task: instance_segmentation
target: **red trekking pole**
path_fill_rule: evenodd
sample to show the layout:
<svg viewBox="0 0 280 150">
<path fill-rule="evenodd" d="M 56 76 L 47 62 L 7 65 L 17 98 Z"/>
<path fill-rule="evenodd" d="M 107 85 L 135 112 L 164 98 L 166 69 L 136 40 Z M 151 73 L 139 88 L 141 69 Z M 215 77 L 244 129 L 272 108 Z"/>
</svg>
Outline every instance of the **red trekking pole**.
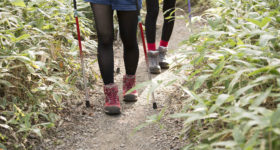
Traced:
<svg viewBox="0 0 280 150">
<path fill-rule="evenodd" d="M 79 46 L 80 51 L 80 55 L 82 68 L 82 73 L 84 82 L 84 86 L 86 97 L 86 107 L 90 107 L 89 96 L 87 86 L 87 81 L 85 75 L 84 60 L 84 58 L 82 48 L 80 33 L 79 25 L 78 14 L 77 9 L 76 0 L 74 0 L 74 16 L 76 20 L 77 33 Z"/>
</svg>

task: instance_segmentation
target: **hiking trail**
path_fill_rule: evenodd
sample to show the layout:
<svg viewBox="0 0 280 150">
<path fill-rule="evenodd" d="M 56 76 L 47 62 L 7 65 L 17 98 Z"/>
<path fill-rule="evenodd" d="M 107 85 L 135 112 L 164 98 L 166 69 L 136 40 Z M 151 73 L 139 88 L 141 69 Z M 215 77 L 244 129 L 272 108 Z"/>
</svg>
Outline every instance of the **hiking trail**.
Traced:
<svg viewBox="0 0 280 150">
<path fill-rule="evenodd" d="M 43 144 L 37 149 L 68 150 L 176 150 L 185 146 L 187 137 L 180 138 L 179 132 L 182 130 L 182 123 L 175 119 L 164 118 L 159 124 L 151 124 L 135 132 L 135 128 L 144 123 L 147 119 L 147 117 L 158 113 L 166 106 L 171 107 L 164 113 L 171 114 L 181 107 L 180 95 L 175 87 L 171 86 L 161 88 L 156 90 L 155 95 L 158 106 L 157 110 L 153 110 L 151 100 L 147 102 L 147 89 L 142 89 L 138 90 L 139 98 L 136 103 L 124 103 L 122 100 L 122 95 L 120 98 L 122 110 L 122 114 L 118 116 L 108 116 L 103 111 L 104 98 L 103 89 L 103 84 L 100 78 L 94 85 L 94 88 L 89 91 L 92 108 L 85 108 L 84 103 L 78 106 L 76 105 L 72 106 L 71 112 L 66 112 L 66 116 L 62 118 L 58 128 L 54 131 L 53 135 L 44 139 Z M 180 42 L 186 39 L 190 34 L 186 25 L 185 19 L 176 19 L 174 28 L 170 42 L 169 47 L 170 50 L 176 50 Z M 144 57 L 142 43 L 140 43 L 141 39 L 139 39 L 139 45 L 140 55 L 137 73 L 136 76 L 137 83 L 148 81 L 148 75 Z M 122 56 L 123 52 L 122 50 L 114 50 L 115 56 L 115 69 L 119 61 L 120 63 L 120 74 L 115 74 L 115 81 L 119 86 L 119 96 L 122 92 L 122 78 L 124 74 L 124 68 Z M 167 79 L 171 72 L 167 71 L 163 71 L 160 75 L 153 75 L 153 80 L 162 80 Z M 161 36 L 161 30 L 163 19 L 161 12 L 158 18 L 158 24 L 160 25 L 157 29 L 157 44 Z M 97 63 L 95 63 L 96 67 L 96 72 L 99 72 Z M 178 12 L 176 16 L 184 14 Z M 84 99 L 78 100 L 83 102 Z M 173 55 L 169 53 L 169 56 Z M 162 130 L 160 127 L 162 124 Z"/>
</svg>

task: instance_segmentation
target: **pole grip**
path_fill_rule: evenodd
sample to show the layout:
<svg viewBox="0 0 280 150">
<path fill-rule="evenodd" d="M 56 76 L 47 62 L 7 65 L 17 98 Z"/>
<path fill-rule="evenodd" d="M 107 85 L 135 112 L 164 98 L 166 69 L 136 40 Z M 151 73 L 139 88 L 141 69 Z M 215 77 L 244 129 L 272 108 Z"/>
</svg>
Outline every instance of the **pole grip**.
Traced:
<svg viewBox="0 0 280 150">
<path fill-rule="evenodd" d="M 140 8 L 139 7 L 138 0 L 134 0 L 136 1 L 136 10 L 138 14 L 139 17 L 140 15 Z"/>
<path fill-rule="evenodd" d="M 76 21 L 76 25 L 77 31 L 78 41 L 80 53 L 80 56 L 83 60 L 83 55 L 82 46 L 80 32 L 79 24 L 78 17 L 75 17 Z"/>
<path fill-rule="evenodd" d="M 73 0 L 74 6 L 75 11 L 77 8 L 76 0 Z"/>
<path fill-rule="evenodd" d="M 147 55 L 147 51 L 146 46 L 144 33 L 142 24 L 143 23 L 139 22 L 139 26 L 141 34 L 142 44 L 143 44 L 144 54 L 146 62 L 146 64 L 148 60 Z"/>
</svg>

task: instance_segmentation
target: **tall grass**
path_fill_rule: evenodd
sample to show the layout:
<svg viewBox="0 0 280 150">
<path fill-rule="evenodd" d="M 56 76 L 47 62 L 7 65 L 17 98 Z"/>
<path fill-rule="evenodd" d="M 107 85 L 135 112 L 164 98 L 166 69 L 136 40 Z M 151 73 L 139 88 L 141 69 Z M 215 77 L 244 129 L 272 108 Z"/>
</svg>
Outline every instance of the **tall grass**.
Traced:
<svg viewBox="0 0 280 150">
<path fill-rule="evenodd" d="M 0 132 L 0 149 L 28 149 L 37 144 L 29 139 L 41 139 L 43 129 L 53 127 L 55 122 L 59 117 L 56 113 L 61 109 L 68 98 L 75 96 L 76 87 L 74 86 L 79 79 L 80 73 L 79 54 L 77 48 L 75 21 L 71 1 L 61 0 L 50 0 L 46 1 L 40 0 L 4 0 L 0 2 Z M 85 46 L 84 51 L 89 52 L 89 47 L 93 49 L 95 42 L 89 37 L 93 34 L 89 27 L 92 26 L 92 22 L 85 18 L 86 11 L 80 11 L 80 24 Z M 89 5 L 79 3 L 79 8 L 84 9 Z"/>
<path fill-rule="evenodd" d="M 279 93 L 280 89 L 280 57 L 279 53 L 280 49 L 280 12 L 279 1 L 273 0 L 216 0 L 216 7 L 208 10 L 201 16 L 195 18 L 207 24 L 203 31 L 193 35 L 185 42 L 194 49 L 188 51 L 183 48 L 180 52 L 182 58 L 190 60 L 189 63 L 179 63 L 180 68 L 174 68 L 174 74 L 185 82 L 179 86 L 189 97 L 185 99 L 186 103 L 182 112 L 172 115 L 175 118 L 183 118 L 185 129 L 191 127 L 189 136 L 190 142 L 184 149 L 209 150 L 214 149 L 251 150 L 255 149 L 266 150 L 273 150 L 280 149 L 280 107 L 279 103 L 280 97 Z"/>
</svg>

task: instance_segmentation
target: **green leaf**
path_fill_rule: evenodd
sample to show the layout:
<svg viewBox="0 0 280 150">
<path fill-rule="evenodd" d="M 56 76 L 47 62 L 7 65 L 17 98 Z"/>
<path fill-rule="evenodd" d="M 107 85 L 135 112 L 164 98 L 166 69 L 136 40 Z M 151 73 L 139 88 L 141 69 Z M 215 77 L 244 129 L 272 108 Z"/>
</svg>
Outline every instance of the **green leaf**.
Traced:
<svg viewBox="0 0 280 150">
<path fill-rule="evenodd" d="M 268 24 L 271 20 L 271 18 L 270 17 L 266 17 L 262 19 L 261 22 L 260 27 L 262 28 Z"/>
<path fill-rule="evenodd" d="M 34 74 L 35 72 L 35 71 L 31 65 L 27 64 L 26 65 L 27 70 L 28 68 L 29 73 Z"/>
<path fill-rule="evenodd" d="M 276 38 L 276 37 L 270 34 L 263 34 L 265 35 L 261 35 L 259 41 L 260 46 L 266 46 L 269 41 L 275 38 Z"/>
<path fill-rule="evenodd" d="M 11 2 L 14 6 L 25 7 L 26 7 L 25 2 L 24 4 L 24 0 L 11 0 Z"/>
<path fill-rule="evenodd" d="M 251 18 L 247 18 L 249 19 L 245 19 L 248 21 L 260 27 L 261 27 L 261 22 L 257 20 Z"/>
<path fill-rule="evenodd" d="M 280 116 L 279 118 L 280 114 L 280 108 L 278 108 L 272 115 L 270 119 L 272 125 L 275 126 L 280 124 Z"/>
<path fill-rule="evenodd" d="M 250 84 L 252 85 L 248 85 L 242 88 L 235 92 L 235 98 L 238 98 L 241 94 L 245 94 L 245 92 L 254 87 L 258 85 L 259 84 Z"/>
<path fill-rule="evenodd" d="M 259 142 L 258 141 L 257 139 L 259 135 L 259 131 L 257 131 L 257 133 L 256 131 L 252 137 L 249 138 L 251 139 L 247 139 L 247 143 L 245 145 L 245 150 L 253 150 L 254 146 L 255 145 Z"/>
<path fill-rule="evenodd" d="M 26 128 L 31 128 L 31 123 L 30 119 L 32 114 L 30 113 L 29 113 L 25 114 L 25 116 L 23 117 L 24 123 Z"/>
<path fill-rule="evenodd" d="M 15 39 L 16 40 L 12 42 L 18 42 L 22 40 L 28 39 L 30 36 L 29 34 L 26 34 L 22 35 L 19 37 Z"/>
<path fill-rule="evenodd" d="M 280 135 L 280 129 L 278 128 L 274 128 L 273 131 L 274 133 Z"/>
<path fill-rule="evenodd" d="M 1 127 L 5 129 L 9 129 L 8 130 L 12 129 L 9 125 L 5 124 L 0 124 L 0 128 Z"/>
<path fill-rule="evenodd" d="M 172 118 L 180 118 L 189 117 L 192 115 L 189 113 L 177 113 L 169 116 Z"/>
<path fill-rule="evenodd" d="M 47 123 L 42 123 L 34 125 L 33 127 L 37 127 L 41 126 L 47 128 L 51 128 L 55 126 L 55 124 L 50 122 L 45 122 Z"/>
<path fill-rule="evenodd" d="M 10 88 L 10 87 L 14 87 L 15 86 L 10 83 L 10 82 L 3 80 L 0 79 L 0 84 L 2 84 Z"/>
<path fill-rule="evenodd" d="M 243 96 L 240 98 L 240 102 L 241 106 L 244 106 L 249 104 L 252 99 L 256 99 L 257 96 L 259 96 L 259 93 L 249 93 L 251 94 L 247 94 Z"/>
<path fill-rule="evenodd" d="M 213 73 L 214 76 L 218 76 L 216 75 L 220 74 L 221 70 L 222 71 L 225 64 L 225 61 L 223 56 L 219 64 L 218 65 L 215 69 Z"/>
<path fill-rule="evenodd" d="M 189 113 L 191 114 L 190 117 L 187 118 L 184 122 L 184 124 L 189 124 L 195 121 L 197 121 L 203 119 L 204 119 L 203 115 L 199 113 Z"/>
<path fill-rule="evenodd" d="M 238 46 L 243 45 L 244 45 L 244 42 L 239 38 L 237 38 L 237 44 Z"/>
<path fill-rule="evenodd" d="M 266 73 L 270 71 L 271 70 L 275 69 L 275 66 L 265 66 L 267 67 L 260 68 L 248 74 L 248 76 L 252 76 L 262 73 Z"/>
<path fill-rule="evenodd" d="M 258 96 L 256 100 L 254 101 L 253 102 L 252 106 L 258 106 L 268 97 L 271 92 L 272 86 L 269 88 L 263 93 L 259 96 Z"/>
<path fill-rule="evenodd" d="M 266 17 L 264 18 L 260 21 L 250 18 L 247 19 L 247 21 L 251 22 L 258 26 L 258 27 L 262 28 L 268 24 L 271 20 L 271 18 L 270 17 Z"/>
<path fill-rule="evenodd" d="M 54 113 L 49 113 L 49 118 L 48 116 L 49 120 L 49 121 L 53 122 L 53 123 L 61 118 L 59 117 L 61 116 L 59 116 Z"/>
<path fill-rule="evenodd" d="M 232 98 L 234 97 L 227 94 L 222 94 L 220 95 L 219 95 L 214 106 L 213 104 L 212 106 L 209 110 L 209 113 L 212 113 L 213 112 L 228 100 L 231 98 Z"/>
<path fill-rule="evenodd" d="M 205 81 L 207 78 L 211 76 L 212 75 L 207 74 L 209 75 L 204 75 L 200 76 L 197 78 L 194 86 L 194 90 L 196 90 L 201 87 L 201 86 Z"/>
<path fill-rule="evenodd" d="M 233 131 L 233 135 L 234 141 L 238 143 L 239 144 L 241 144 L 245 142 L 245 138 L 243 134 L 242 133 L 241 129 L 240 131 L 240 126 L 235 126 Z"/>
<path fill-rule="evenodd" d="M 221 142 L 216 142 L 210 145 L 213 147 L 217 147 L 221 146 L 227 148 L 234 148 L 235 145 L 237 145 L 237 143 L 233 141 L 219 141 Z"/>
<path fill-rule="evenodd" d="M 42 137 L 41 130 L 38 128 L 32 128 L 31 131 L 40 137 Z"/>
<path fill-rule="evenodd" d="M 199 102 L 201 104 L 203 104 L 203 100 L 197 95 L 192 91 L 190 91 L 187 87 L 181 86 L 181 87 L 183 90 L 185 92 L 192 98 Z"/>
<path fill-rule="evenodd" d="M 24 63 L 30 63 L 31 62 L 30 58 L 29 58 L 25 56 L 14 56 L 10 57 L 13 58 L 13 57 L 19 60 Z"/>
<path fill-rule="evenodd" d="M 237 82 L 241 81 L 241 78 L 240 78 L 243 73 L 248 71 L 250 70 L 246 69 L 244 70 L 239 70 L 236 74 L 235 72 L 234 77 L 232 81 L 230 82 L 228 91 L 231 92 L 234 86 Z"/>
<path fill-rule="evenodd" d="M 219 95 L 216 101 L 216 105 L 219 106 L 220 106 L 231 96 L 227 94 L 222 94 L 220 95 Z"/>
<path fill-rule="evenodd" d="M 200 56 L 195 59 L 191 62 L 193 65 L 197 65 L 201 63 L 204 59 L 205 58 L 204 54 L 201 54 Z"/>
<path fill-rule="evenodd" d="M 56 103 L 61 103 L 62 99 L 62 96 L 58 94 L 54 93 L 52 95 L 54 100 L 55 100 Z"/>
<path fill-rule="evenodd" d="M 227 129 L 220 132 L 216 133 L 215 133 L 212 135 L 210 135 L 212 136 L 207 139 L 210 141 L 211 141 L 220 137 L 224 135 L 228 134 L 232 132 L 233 131 Z"/>
<path fill-rule="evenodd" d="M 167 82 L 164 86 L 169 86 L 173 84 L 174 82 L 175 84 L 178 79 L 174 79 L 172 80 Z"/>
<path fill-rule="evenodd" d="M 266 76 L 261 76 L 254 80 L 253 83 L 262 82 L 267 82 L 267 80 L 271 80 L 276 78 L 278 76 L 272 75 L 264 75 Z"/>
<path fill-rule="evenodd" d="M 128 94 L 134 91 L 135 90 L 137 90 L 144 87 L 149 85 L 150 83 L 151 85 L 151 81 L 148 81 L 138 84 L 134 87 L 126 92 L 126 94 Z"/>
</svg>

